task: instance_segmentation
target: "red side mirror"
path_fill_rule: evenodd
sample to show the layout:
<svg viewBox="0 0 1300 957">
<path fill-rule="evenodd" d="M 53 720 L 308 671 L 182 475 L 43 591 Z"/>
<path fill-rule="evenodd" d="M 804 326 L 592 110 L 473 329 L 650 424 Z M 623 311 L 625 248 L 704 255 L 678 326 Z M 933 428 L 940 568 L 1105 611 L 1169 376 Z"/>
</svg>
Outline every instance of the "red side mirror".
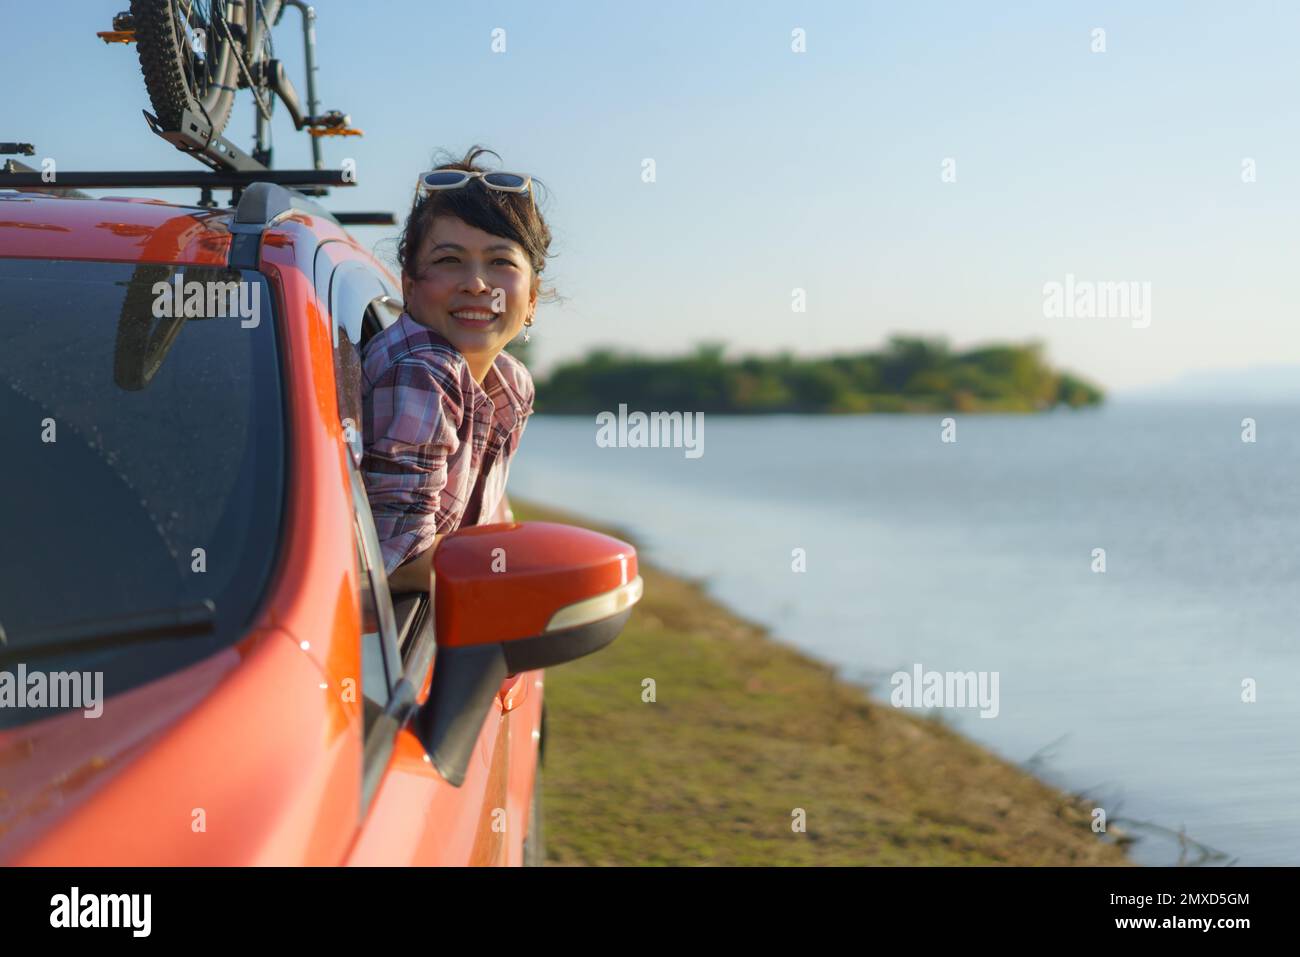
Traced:
<svg viewBox="0 0 1300 957">
<path fill-rule="evenodd" d="M 623 541 L 579 527 L 547 522 L 514 523 L 473 526 L 456 532 L 442 541 L 434 555 L 436 624 L 439 649 L 528 639 L 608 618 L 628 608 L 641 596 L 635 547 Z"/>
<path fill-rule="evenodd" d="M 460 786 L 487 709 L 505 676 L 568 662 L 610 644 L 621 631 L 643 591 L 635 549 L 626 542 L 589 530 L 557 523 L 497 523 L 461 529 L 441 541 L 434 555 L 436 652 L 429 698 L 416 716 L 415 729 L 436 768 L 452 785 Z"/>
</svg>

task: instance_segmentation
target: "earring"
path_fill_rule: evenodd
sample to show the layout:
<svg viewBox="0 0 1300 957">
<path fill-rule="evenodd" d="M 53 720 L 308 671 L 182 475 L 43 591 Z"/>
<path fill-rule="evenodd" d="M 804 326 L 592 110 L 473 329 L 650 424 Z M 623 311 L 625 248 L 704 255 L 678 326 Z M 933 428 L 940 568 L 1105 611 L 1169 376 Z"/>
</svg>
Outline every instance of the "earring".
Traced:
<svg viewBox="0 0 1300 957">
<path fill-rule="evenodd" d="M 531 316 L 525 321 L 524 340 L 525 344 L 530 341 L 529 331 L 528 327 L 530 327 L 533 323 Z"/>
</svg>

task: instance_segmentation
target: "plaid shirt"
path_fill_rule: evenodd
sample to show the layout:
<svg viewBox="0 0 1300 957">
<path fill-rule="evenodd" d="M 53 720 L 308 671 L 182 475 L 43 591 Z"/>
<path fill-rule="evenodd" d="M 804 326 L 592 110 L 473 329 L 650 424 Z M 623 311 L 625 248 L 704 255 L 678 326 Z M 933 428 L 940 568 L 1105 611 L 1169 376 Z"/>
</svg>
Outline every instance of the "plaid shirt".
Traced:
<svg viewBox="0 0 1300 957">
<path fill-rule="evenodd" d="M 533 406 L 534 385 L 523 363 L 502 351 L 481 385 L 474 380 L 464 356 L 444 337 L 403 313 L 399 320 L 374 337 L 364 347 L 362 361 L 363 441 L 362 473 L 388 574 L 431 545 L 436 534 L 452 532 L 463 525 L 512 520 L 504 494 L 510 464 Z"/>
</svg>

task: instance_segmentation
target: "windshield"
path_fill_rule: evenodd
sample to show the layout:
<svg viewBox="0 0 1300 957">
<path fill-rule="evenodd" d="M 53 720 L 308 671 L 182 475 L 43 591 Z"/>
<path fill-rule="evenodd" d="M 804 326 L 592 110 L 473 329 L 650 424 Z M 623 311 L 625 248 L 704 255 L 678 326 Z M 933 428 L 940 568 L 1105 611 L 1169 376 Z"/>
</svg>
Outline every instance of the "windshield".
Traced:
<svg viewBox="0 0 1300 957">
<path fill-rule="evenodd" d="M 256 272 L 189 266 L 0 259 L 0 446 L 4 451 L 0 487 L 0 667 L 103 669 L 106 695 L 161 675 L 239 639 L 258 603 L 275 559 L 284 489 L 284 426 L 271 298 L 265 279 Z M 0 708 L 0 725 L 13 723 L 14 715 Z"/>
</svg>

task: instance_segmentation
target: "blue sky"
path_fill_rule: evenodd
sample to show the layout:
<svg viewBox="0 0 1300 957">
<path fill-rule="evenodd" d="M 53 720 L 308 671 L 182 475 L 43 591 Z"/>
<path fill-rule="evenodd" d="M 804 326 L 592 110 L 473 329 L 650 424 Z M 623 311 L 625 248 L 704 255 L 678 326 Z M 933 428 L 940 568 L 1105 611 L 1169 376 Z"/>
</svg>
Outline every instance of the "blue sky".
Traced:
<svg viewBox="0 0 1300 957">
<path fill-rule="evenodd" d="M 875 347 L 893 332 L 946 336 L 958 346 L 992 339 L 1043 339 L 1051 359 L 1119 390 L 1164 382 L 1189 371 L 1300 361 L 1300 333 L 1293 278 L 1300 244 L 1300 6 L 1286 3 L 861 3 L 447 4 L 319 0 L 317 29 L 322 107 L 348 110 L 365 138 L 326 141 L 326 162 L 355 158 L 360 185 L 326 200 L 333 209 L 406 209 L 415 177 L 438 148 L 492 147 L 506 169 L 533 172 L 551 189 L 546 209 L 557 243 L 548 273 L 567 301 L 540 309 L 534 336 L 541 368 L 600 344 L 657 353 L 679 352 L 702 340 L 724 341 L 733 354 L 787 349 L 808 354 Z M 63 169 L 181 169 L 191 162 L 149 133 L 139 113 L 148 103 L 132 47 L 106 46 L 94 36 L 126 2 L 8 6 L 6 81 L 0 139 L 31 141 Z M 1078 279 L 1151 283 L 1151 325 L 1139 329 L 1123 318 L 1045 318 L 1043 284 Z M 277 33 L 277 49 L 299 90 L 304 90 L 298 14 L 290 10 Z M 306 167 L 310 152 L 278 110 L 276 166 Z M 246 92 L 226 136 L 248 148 L 253 126 Z M 395 230 L 363 228 L 356 235 L 391 261 Z M 791 52 L 793 29 L 806 30 L 807 52 Z M 492 30 L 506 30 L 506 52 L 491 52 Z M 641 182 L 644 158 L 655 159 L 657 182 Z M 807 312 L 790 309 L 795 288 L 806 289 Z M 1105 29 L 1105 53 L 1092 52 L 1094 28 Z M 1256 182 L 1241 181 L 1246 158 L 1255 162 Z M 956 182 L 940 178 L 947 158 L 955 160 Z M 190 203 L 193 190 L 153 193 Z"/>
</svg>

